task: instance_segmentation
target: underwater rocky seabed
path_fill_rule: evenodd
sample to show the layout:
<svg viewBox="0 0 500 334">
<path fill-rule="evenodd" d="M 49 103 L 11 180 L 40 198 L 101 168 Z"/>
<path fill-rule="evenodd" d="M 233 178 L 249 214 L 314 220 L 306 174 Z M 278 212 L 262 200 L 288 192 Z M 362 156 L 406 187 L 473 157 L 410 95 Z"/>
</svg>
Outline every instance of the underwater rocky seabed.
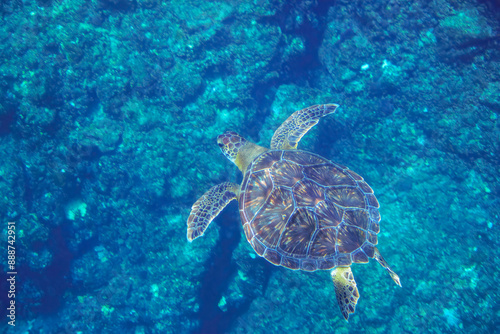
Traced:
<svg viewBox="0 0 500 334">
<path fill-rule="evenodd" d="M 499 276 L 499 177 L 500 49 L 498 1 L 255 1 L 7 0 L 1 5 L 0 54 L 0 214 L 2 218 L 2 249 L 6 249 L 6 221 L 17 222 L 17 327 L 0 326 L 12 333 L 332 333 L 484 333 L 500 331 Z M 215 183 L 242 180 L 236 167 L 221 155 L 215 141 L 216 135 L 230 128 L 267 147 L 274 130 L 294 111 L 317 103 L 341 103 L 337 113 L 324 119 L 300 142 L 300 148 L 312 150 L 361 174 L 374 189 L 381 204 L 382 222 L 378 248 L 401 278 L 403 289 L 397 287 L 378 264 L 352 266 L 361 295 L 356 312 L 347 323 L 341 318 L 329 272 L 304 273 L 273 266 L 257 256 L 243 236 L 235 203 L 228 207 L 201 238 L 190 244 L 186 239 L 186 220 L 193 202 Z M 6 295 L 7 285 L 2 279 L 1 293 Z"/>
</svg>

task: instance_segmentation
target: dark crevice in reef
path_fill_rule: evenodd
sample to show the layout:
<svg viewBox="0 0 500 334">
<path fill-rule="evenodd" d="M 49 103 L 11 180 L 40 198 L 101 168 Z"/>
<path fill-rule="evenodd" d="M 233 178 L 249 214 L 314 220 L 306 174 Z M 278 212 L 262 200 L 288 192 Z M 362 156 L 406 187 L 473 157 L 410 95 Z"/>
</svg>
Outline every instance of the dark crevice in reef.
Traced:
<svg viewBox="0 0 500 334">
<path fill-rule="evenodd" d="M 240 300 L 228 302 L 227 307 L 223 312 L 218 306 L 219 302 L 235 278 L 238 268 L 237 264 L 233 260 L 233 252 L 240 242 L 245 242 L 239 216 L 237 212 L 237 203 L 233 201 L 212 224 L 216 223 L 220 226 L 219 231 L 219 238 L 211 255 L 205 264 L 205 270 L 199 279 L 201 283 L 200 289 L 199 302 L 200 307 L 198 312 L 195 316 L 199 321 L 200 327 L 191 333 L 193 334 L 216 333 L 226 333 L 239 317 L 247 312 L 255 298 L 265 293 L 274 267 L 265 260 L 260 258 L 254 259 L 249 258 L 241 261 L 251 263 L 252 269 L 246 273 L 249 280 L 253 282 L 252 288 L 243 290 L 244 295 Z"/>
<path fill-rule="evenodd" d="M 31 317 L 35 314 L 46 315 L 53 314 L 59 311 L 63 302 L 63 297 L 67 290 L 71 287 L 70 276 L 70 268 L 74 255 L 70 250 L 68 246 L 68 239 L 71 233 L 59 225 L 50 231 L 51 238 L 49 240 L 48 249 L 53 256 L 51 263 L 41 270 L 34 270 L 26 265 L 22 265 L 17 268 L 16 297 L 21 298 L 19 304 L 19 309 L 16 304 L 17 315 L 26 318 Z"/>
<path fill-rule="evenodd" d="M 6 108 L 6 111 L 2 114 L 0 116 L 0 137 L 3 136 L 10 134 L 11 130 L 11 126 L 15 119 L 17 107 L 11 106 L 13 107 Z"/>
<path fill-rule="evenodd" d="M 63 126 L 64 123 L 60 115 L 59 109 L 54 113 L 54 118 L 50 123 L 43 127 L 44 131 L 48 133 L 47 134 L 53 138 L 55 137 L 58 132 Z"/>
<path fill-rule="evenodd" d="M 500 59 L 500 54 L 498 51 L 500 48 L 500 36 L 491 36 L 493 37 L 481 38 L 475 38 L 460 44 L 452 43 L 447 43 L 439 50 L 439 54 L 442 60 L 449 63 L 463 63 L 468 65 L 474 62 L 475 57 L 483 55 L 489 50 L 491 50 L 490 59 L 496 61 Z"/>
<path fill-rule="evenodd" d="M 138 5 L 136 0 L 99 0 L 97 3 L 99 8 L 105 10 L 109 10 L 113 12 L 117 12 L 126 13 L 134 12 L 137 9 Z"/>
<path fill-rule="evenodd" d="M 223 333 L 227 331 L 238 317 L 246 312 L 250 306 L 253 298 L 245 298 L 243 302 L 236 305 L 229 305 L 225 312 L 218 307 L 218 303 L 234 278 L 237 271 L 237 266 L 232 260 L 232 256 L 233 252 L 241 240 L 242 233 L 237 215 L 237 206 L 235 202 L 226 208 L 216 220 L 216 224 L 220 225 L 219 234 L 219 238 L 210 258 L 205 263 L 206 270 L 199 279 L 201 283 L 200 290 L 200 307 L 196 316 L 200 323 L 200 327 L 192 333 L 194 334 L 213 333 Z"/>
<path fill-rule="evenodd" d="M 22 194 L 23 194 L 22 198 L 26 205 L 26 208 L 31 212 L 33 207 L 34 189 L 34 181 L 32 175 L 29 171 L 24 162 L 20 158 L 17 162 L 22 176 L 18 181 L 19 182 L 18 189 L 22 189 Z"/>
<path fill-rule="evenodd" d="M 318 51 L 321 45 L 325 29 L 328 10 L 332 3 L 331 1 L 321 1 L 309 7 L 300 3 L 289 3 L 285 5 L 282 11 L 271 17 L 260 20 L 272 25 L 277 24 L 283 32 L 292 36 L 300 36 L 305 43 L 305 50 L 298 55 L 282 62 L 283 55 L 278 53 L 270 62 L 270 71 L 275 70 L 279 75 L 275 76 L 271 76 L 266 80 L 262 82 L 258 82 L 253 89 L 252 94 L 258 105 L 258 112 L 254 119 L 248 123 L 248 134 L 257 139 L 259 130 L 270 111 L 277 89 L 280 85 L 287 84 L 296 84 L 300 86 L 314 86 L 315 79 L 314 72 L 322 66 L 319 58 Z M 284 51 L 286 45 L 283 40 L 281 47 Z M 297 17 L 302 17 L 301 22 L 297 22 Z"/>
<path fill-rule="evenodd" d="M 254 100 L 253 102 L 257 104 L 255 117 L 247 122 L 246 129 L 246 133 L 252 141 L 258 142 L 259 138 L 259 133 L 263 125 L 266 118 L 270 113 L 272 103 L 276 94 L 277 88 L 279 85 L 276 81 L 270 82 L 260 83 L 254 86 L 252 93 Z M 251 108 L 255 108 L 255 105 L 252 105 Z"/>
<path fill-rule="evenodd" d="M 320 1 L 315 3 L 309 2 L 288 2 L 280 12 L 271 17 L 262 19 L 269 24 L 278 25 L 285 34 L 292 36 L 301 37 L 305 44 L 304 46 L 305 50 L 296 56 L 289 59 L 278 69 L 279 73 L 279 84 L 292 83 L 303 84 L 309 79 L 312 72 L 316 69 L 321 67 L 318 52 L 322 42 L 327 20 L 327 15 L 329 7 L 333 5 L 332 1 Z M 283 41 L 282 50 L 287 45 Z"/>
<path fill-rule="evenodd" d="M 234 212 L 238 210 L 236 206 L 233 202 L 220 215 L 214 222 L 220 225 L 219 234 L 219 239 L 210 257 L 206 262 L 205 266 L 206 270 L 199 279 L 201 283 L 200 290 L 200 307 L 197 316 L 200 323 L 200 328 L 192 333 L 198 334 L 209 333 L 222 333 L 228 329 L 231 323 L 231 319 L 235 317 L 235 310 L 228 310 L 226 313 L 219 309 L 218 305 L 223 293 L 228 287 L 236 272 L 236 265 L 231 262 L 233 250 L 234 251 L 241 239 L 240 230 L 237 223 L 237 217 Z"/>
<path fill-rule="evenodd" d="M 97 245 L 97 237 L 95 236 L 80 243 L 76 249 L 71 249 L 70 244 L 70 239 L 75 233 L 70 227 L 56 226 L 50 230 L 49 234 L 51 235 L 47 245 L 47 249 L 53 256 L 51 263 L 42 269 L 37 270 L 32 268 L 25 264 L 21 265 L 17 268 L 16 296 L 20 302 L 16 304 L 17 315 L 24 318 L 31 318 L 33 314 L 48 315 L 54 315 L 62 308 L 64 300 L 63 297 L 68 290 L 79 291 L 84 291 L 86 289 L 71 280 L 71 266 L 74 260 L 79 258 L 92 249 Z M 33 243 L 32 248 L 35 252 L 43 249 L 44 245 L 40 243 Z M 3 281 L 1 287 L 5 291 L 9 291 Z M 5 309 L 0 315 L 5 316 Z"/>
<path fill-rule="evenodd" d="M 305 44 L 305 51 L 289 60 L 281 67 L 280 76 L 284 82 L 303 84 L 312 79 L 311 75 L 317 68 L 321 67 L 318 52 L 322 42 L 326 24 L 326 18 L 329 8 L 333 3 L 330 1 L 320 1 L 309 8 L 301 8 L 300 3 L 289 3 L 284 9 L 283 17 L 286 19 L 279 25 L 282 30 L 292 35 L 301 37 Z M 301 21 L 297 22 L 297 17 L 302 17 Z"/>
<path fill-rule="evenodd" d="M 69 250 L 67 240 L 70 234 L 68 230 L 65 230 L 61 227 L 56 227 L 51 232 L 51 237 L 49 243 L 49 248 L 54 257 L 50 265 L 44 268 L 42 275 L 38 275 L 32 278 L 38 277 L 36 282 L 45 292 L 40 302 L 40 307 L 36 312 L 43 313 L 52 313 L 58 311 L 63 301 L 63 295 L 70 286 L 69 276 L 70 272 L 70 268 L 73 258 L 73 253 Z"/>
<path fill-rule="evenodd" d="M 44 87 L 44 93 L 36 99 L 35 103 L 37 107 L 43 108 L 54 109 L 54 110 L 63 109 L 65 102 L 61 92 L 64 84 L 63 83 L 62 75 L 58 73 L 58 69 L 54 68 L 52 71 L 52 74 L 47 76 L 47 80 Z"/>
</svg>

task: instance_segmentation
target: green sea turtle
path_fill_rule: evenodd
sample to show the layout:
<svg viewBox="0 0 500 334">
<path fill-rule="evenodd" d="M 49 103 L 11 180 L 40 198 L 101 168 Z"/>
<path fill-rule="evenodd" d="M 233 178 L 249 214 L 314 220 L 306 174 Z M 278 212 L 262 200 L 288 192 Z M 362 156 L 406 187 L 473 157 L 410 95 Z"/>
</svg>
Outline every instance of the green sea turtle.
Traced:
<svg viewBox="0 0 500 334">
<path fill-rule="evenodd" d="M 218 136 L 217 142 L 224 155 L 245 174 L 241 185 L 227 182 L 214 186 L 195 202 L 187 222 L 187 239 L 191 241 L 203 235 L 210 223 L 230 201 L 237 199 L 243 228 L 246 238 L 256 252 L 273 264 L 296 270 L 312 271 L 332 269 L 331 276 L 335 287 L 336 297 L 342 314 L 347 321 L 350 313 L 354 313 L 359 294 L 350 266 L 354 263 L 366 263 L 373 257 L 389 274 L 397 285 L 401 286 L 398 275 L 391 269 L 376 247 L 380 221 L 379 204 L 372 190 L 362 177 L 347 168 L 315 154 L 297 149 L 297 144 L 305 133 L 319 122 L 320 118 L 335 112 L 337 104 L 325 104 L 312 106 L 295 112 L 276 130 L 270 144 L 270 149 L 259 146 L 230 131 Z"/>
</svg>

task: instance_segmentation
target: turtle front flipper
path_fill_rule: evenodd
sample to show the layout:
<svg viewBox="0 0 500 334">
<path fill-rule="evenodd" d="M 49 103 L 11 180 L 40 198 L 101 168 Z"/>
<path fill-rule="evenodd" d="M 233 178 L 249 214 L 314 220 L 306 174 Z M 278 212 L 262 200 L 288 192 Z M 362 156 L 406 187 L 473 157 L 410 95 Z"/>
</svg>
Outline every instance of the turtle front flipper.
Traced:
<svg viewBox="0 0 500 334">
<path fill-rule="evenodd" d="M 335 288 L 336 298 L 342 314 L 346 321 L 348 321 L 349 315 L 355 312 L 355 308 L 359 297 L 359 293 L 350 267 L 338 267 L 331 271 L 332 278 Z"/>
<path fill-rule="evenodd" d="M 187 237 L 190 242 L 203 235 L 205 231 L 211 222 L 224 208 L 228 203 L 237 198 L 239 191 L 239 185 L 229 182 L 225 182 L 211 188 L 193 204 L 187 223 Z"/>
<path fill-rule="evenodd" d="M 305 133 L 315 125 L 317 124 L 320 118 L 325 116 L 334 112 L 338 106 L 337 104 L 325 104 L 321 105 L 316 105 L 294 112 L 275 132 L 271 141 L 271 149 L 296 149 L 298 143 Z"/>
<path fill-rule="evenodd" d="M 382 256 L 377 248 L 375 246 L 374 251 L 374 258 L 381 266 L 385 268 L 391 277 L 398 286 L 402 287 L 399 276 L 390 268 L 388 264 Z"/>
</svg>

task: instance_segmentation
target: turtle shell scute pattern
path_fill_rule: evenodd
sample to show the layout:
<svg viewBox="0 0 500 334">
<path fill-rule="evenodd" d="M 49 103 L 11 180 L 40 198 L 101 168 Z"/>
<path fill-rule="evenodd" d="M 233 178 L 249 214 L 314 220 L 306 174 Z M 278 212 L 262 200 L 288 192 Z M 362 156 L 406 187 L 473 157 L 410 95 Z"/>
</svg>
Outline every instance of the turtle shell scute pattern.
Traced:
<svg viewBox="0 0 500 334">
<path fill-rule="evenodd" d="M 341 165 L 332 162 L 318 155 L 300 150 L 269 150 L 257 157 L 248 168 L 245 174 L 239 200 L 239 207 L 245 236 L 256 252 L 270 262 L 290 269 L 310 271 L 329 269 L 339 266 L 348 266 L 354 263 L 367 263 L 374 255 L 374 247 L 377 243 L 377 235 L 380 230 L 379 223 L 380 219 L 379 204 L 371 187 L 356 173 Z"/>
</svg>

